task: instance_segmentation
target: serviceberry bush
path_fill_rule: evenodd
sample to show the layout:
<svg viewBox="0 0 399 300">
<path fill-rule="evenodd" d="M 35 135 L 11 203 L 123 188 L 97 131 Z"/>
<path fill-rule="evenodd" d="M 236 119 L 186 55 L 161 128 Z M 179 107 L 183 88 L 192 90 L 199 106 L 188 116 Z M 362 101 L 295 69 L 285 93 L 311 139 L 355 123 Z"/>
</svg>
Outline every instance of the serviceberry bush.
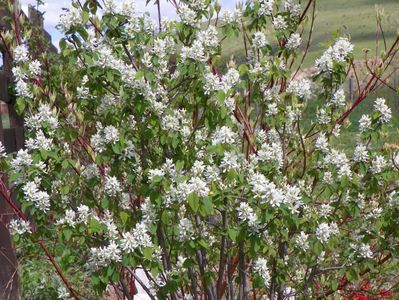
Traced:
<svg viewBox="0 0 399 300">
<path fill-rule="evenodd" d="M 349 101 L 344 86 L 349 72 L 356 72 L 352 45 L 348 36 L 338 36 L 315 62 L 311 72 L 303 72 L 302 64 L 309 47 L 308 35 L 313 24 L 316 0 L 249 0 L 232 11 L 225 10 L 214 0 L 170 0 L 168 5 L 175 8 L 177 18 L 173 20 L 162 19 L 163 1 L 146 1 L 157 9 L 159 15 L 138 12 L 133 1 L 77 0 L 61 15 L 58 27 L 64 35 L 58 56 L 52 58 L 44 52 L 34 56 L 31 51 L 36 45 L 30 30 L 20 27 L 16 18 L 12 30 L 5 35 L 14 61 L 16 107 L 25 117 L 26 137 L 25 148 L 12 155 L 2 154 L 2 165 L 9 182 L 2 181 L 1 193 L 14 209 L 15 218 L 8 224 L 16 245 L 26 245 L 49 260 L 59 278 L 54 284 L 60 298 L 86 299 L 85 291 L 74 286 L 73 277 L 77 274 L 99 295 L 107 288 L 113 288 L 127 299 L 132 299 L 138 286 L 152 299 L 323 299 L 332 295 L 345 297 L 368 282 L 367 294 L 377 295 L 382 281 L 390 290 L 396 283 L 387 270 L 397 267 L 399 232 L 398 153 L 381 143 L 393 115 L 384 98 L 373 97 L 373 92 L 387 84 L 389 66 L 398 50 L 398 38 L 369 68 L 367 76 L 360 81 L 353 103 Z M 360 118 L 353 148 L 340 146 L 341 135 L 348 129 L 347 117 L 362 101 L 375 101 L 373 112 Z M 244 59 L 233 58 L 223 64 L 224 40 L 237 35 L 243 46 Z M 19 207 L 11 203 L 10 191 L 16 193 Z M 315 114 L 307 114 L 310 105 L 318 107 Z"/>
</svg>

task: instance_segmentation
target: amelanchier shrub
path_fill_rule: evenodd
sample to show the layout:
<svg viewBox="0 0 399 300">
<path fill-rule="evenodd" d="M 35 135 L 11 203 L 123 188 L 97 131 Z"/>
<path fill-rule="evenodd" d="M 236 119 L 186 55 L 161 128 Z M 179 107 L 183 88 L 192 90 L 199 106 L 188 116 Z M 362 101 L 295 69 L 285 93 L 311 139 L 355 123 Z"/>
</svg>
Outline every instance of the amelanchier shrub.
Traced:
<svg viewBox="0 0 399 300">
<path fill-rule="evenodd" d="M 359 120 L 354 149 L 342 145 L 341 136 L 347 129 L 346 117 L 373 91 L 386 84 L 386 72 L 398 49 L 398 39 L 370 68 L 365 83 L 359 84 L 356 101 L 349 102 L 343 88 L 348 72 L 354 70 L 352 45 L 347 37 L 337 37 L 315 63 L 314 72 L 305 78 L 300 70 L 303 54 L 308 48 L 306 24 L 312 25 L 316 1 L 250 0 L 233 11 L 225 11 L 214 0 L 170 1 L 177 14 L 176 21 L 162 19 L 163 2 L 155 1 L 159 18 L 137 13 L 133 1 L 78 1 L 60 17 L 59 28 L 66 36 L 60 41 L 60 56 L 51 62 L 45 53 L 34 56 L 30 50 L 37 49 L 31 30 L 21 28 L 14 16 L 13 32 L 3 33 L 15 62 L 13 70 L 18 109 L 25 114 L 26 148 L 11 156 L 1 155 L 9 183 L 2 182 L 2 195 L 12 205 L 8 187 L 15 192 L 21 209 L 14 205 L 15 219 L 8 225 L 17 245 L 28 247 L 49 259 L 58 277 L 58 298 L 85 299 L 84 291 L 74 286 L 71 280 L 79 271 L 91 291 L 102 292 L 111 285 L 128 299 L 132 299 L 135 286 L 141 285 L 150 299 L 291 299 L 326 298 L 331 295 L 343 297 L 368 283 L 367 293 L 374 295 L 384 282 L 388 291 L 395 283 L 386 266 L 397 267 L 399 232 L 398 155 L 381 141 L 393 115 L 383 98 L 374 98 L 374 111 Z M 246 55 L 241 65 L 232 57 L 228 63 L 222 63 L 224 40 L 238 35 Z M 308 107 L 313 102 L 318 108 L 316 114 L 308 114 Z"/>
</svg>

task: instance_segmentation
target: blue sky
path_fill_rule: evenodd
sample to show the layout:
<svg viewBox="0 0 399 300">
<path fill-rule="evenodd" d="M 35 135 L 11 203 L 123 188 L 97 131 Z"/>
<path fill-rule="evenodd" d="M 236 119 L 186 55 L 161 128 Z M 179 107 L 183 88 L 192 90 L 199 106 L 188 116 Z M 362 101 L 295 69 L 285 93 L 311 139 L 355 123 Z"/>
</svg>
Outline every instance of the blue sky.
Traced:
<svg viewBox="0 0 399 300">
<path fill-rule="evenodd" d="M 41 11 L 45 11 L 45 26 L 46 30 L 50 33 L 53 39 L 53 43 L 58 47 L 58 42 L 61 36 L 55 27 L 57 24 L 59 15 L 62 13 L 62 8 L 70 7 L 71 0 L 45 0 L 45 5 L 40 8 Z M 136 6 L 139 11 L 149 11 L 154 14 L 156 13 L 155 7 L 152 4 L 145 8 L 145 0 L 136 0 Z M 174 8 L 169 5 L 166 0 L 161 0 L 161 5 L 167 8 L 162 10 L 166 17 L 173 18 L 174 16 Z M 224 8 L 234 9 L 237 0 L 219 0 Z M 20 0 L 23 10 L 27 13 L 27 8 L 29 4 L 36 5 L 36 0 Z"/>
</svg>

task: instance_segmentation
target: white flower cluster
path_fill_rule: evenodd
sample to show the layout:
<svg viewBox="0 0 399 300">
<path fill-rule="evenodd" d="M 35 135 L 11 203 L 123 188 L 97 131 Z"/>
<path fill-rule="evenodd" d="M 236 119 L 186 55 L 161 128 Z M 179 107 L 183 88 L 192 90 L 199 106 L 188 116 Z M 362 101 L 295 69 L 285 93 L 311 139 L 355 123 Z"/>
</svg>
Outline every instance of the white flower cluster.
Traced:
<svg viewBox="0 0 399 300">
<path fill-rule="evenodd" d="M 2 142 L 0 140 L 0 159 L 5 158 L 7 156 L 6 149 Z"/>
<path fill-rule="evenodd" d="M 347 38 L 343 38 L 341 37 L 331 46 L 327 49 L 319 59 L 317 59 L 315 63 L 317 71 L 320 73 L 325 72 L 330 73 L 333 68 L 333 63 L 336 62 L 340 63 L 344 62 L 349 55 L 353 52 L 354 47 Z"/>
<path fill-rule="evenodd" d="M 95 248 L 95 247 L 90 249 L 90 255 L 88 263 L 88 266 L 92 269 L 97 270 L 100 268 L 108 266 L 110 263 L 115 262 L 120 262 L 121 260 L 121 251 L 118 246 L 114 241 L 111 241 L 108 246 L 98 247 L 100 248 Z"/>
<path fill-rule="evenodd" d="M 263 258 L 258 258 L 254 261 L 253 265 L 253 269 L 262 279 L 264 284 L 267 286 L 270 284 L 270 280 L 271 278 L 269 270 L 267 264 L 267 259 Z"/>
<path fill-rule="evenodd" d="M 225 24 L 223 25 L 230 24 L 235 24 L 239 22 L 242 16 L 242 11 L 238 9 L 233 10 L 235 11 L 224 10 L 221 16 L 221 21 Z"/>
<path fill-rule="evenodd" d="M 29 59 L 29 52 L 27 46 L 23 44 L 19 45 L 14 48 L 14 54 L 13 52 L 14 57 L 13 58 L 15 63 L 20 64 L 27 62 Z"/>
<path fill-rule="evenodd" d="M 82 223 L 86 225 L 87 225 L 89 218 L 91 215 L 91 211 L 89 207 L 85 205 L 79 205 L 77 208 L 77 213 L 76 211 L 72 209 L 68 209 L 65 211 L 65 215 L 56 222 L 57 225 L 67 224 L 69 226 L 74 228 L 77 224 Z"/>
<path fill-rule="evenodd" d="M 222 90 L 226 92 L 237 84 L 238 84 L 240 80 L 240 76 L 238 71 L 236 69 L 230 68 L 224 76 L 222 76 L 221 81 L 218 76 L 211 73 L 210 72 L 205 75 L 205 78 L 204 91 L 206 95 L 210 95 L 213 92 L 217 91 Z"/>
<path fill-rule="evenodd" d="M 285 0 L 284 3 L 284 9 L 288 12 L 293 16 L 295 17 L 299 17 L 301 12 L 301 8 L 300 4 L 295 4 L 293 0 Z"/>
<path fill-rule="evenodd" d="M 226 151 L 225 153 L 224 151 L 224 156 L 221 162 L 220 167 L 224 173 L 227 173 L 229 170 L 234 169 L 238 169 L 242 166 L 243 162 L 243 156 L 235 153 Z"/>
<path fill-rule="evenodd" d="M 385 158 L 381 155 L 376 155 L 372 161 L 371 164 L 371 172 L 374 174 L 378 174 L 382 172 L 387 166 L 388 168 L 388 164 Z"/>
<path fill-rule="evenodd" d="M 100 153 L 104 151 L 107 145 L 117 143 L 119 140 L 119 131 L 115 126 L 111 125 L 105 127 L 104 128 L 102 124 L 98 122 L 96 126 L 96 128 L 97 132 L 91 137 L 91 143 L 95 150 Z"/>
<path fill-rule="evenodd" d="M 70 293 L 67 288 L 63 285 L 62 285 L 57 288 L 57 299 L 67 300 L 71 300 Z"/>
<path fill-rule="evenodd" d="M 88 180 L 95 178 L 99 178 L 100 176 L 100 172 L 96 164 L 91 164 L 86 166 L 85 166 L 82 172 L 81 173 L 82 176 Z"/>
<path fill-rule="evenodd" d="M 40 103 L 37 110 L 37 114 L 32 114 L 25 118 L 25 125 L 32 131 L 37 131 L 41 129 L 48 129 L 48 134 L 53 134 L 58 127 L 59 123 L 58 121 L 56 109 L 52 109 L 48 104 Z"/>
<path fill-rule="evenodd" d="M 196 20 L 197 16 L 197 13 L 187 5 L 185 3 L 181 3 L 179 6 L 179 10 L 178 12 L 181 22 L 182 22 L 187 25 L 195 27 L 196 26 L 197 26 L 198 21 Z"/>
<path fill-rule="evenodd" d="M 179 235 L 178 239 L 182 242 L 192 240 L 194 239 L 194 228 L 192 222 L 187 218 L 181 218 L 179 221 L 178 227 Z"/>
<path fill-rule="evenodd" d="M 345 153 L 339 151 L 334 149 L 333 149 L 325 156 L 324 161 L 325 164 L 331 164 L 335 166 L 338 170 L 338 177 L 341 178 L 342 176 L 346 176 L 351 179 L 352 173 L 350 166 L 350 162 Z"/>
<path fill-rule="evenodd" d="M 116 177 L 114 176 L 106 176 L 105 180 L 104 189 L 105 194 L 111 197 L 115 197 L 116 195 L 122 191 L 122 189 L 120 183 Z"/>
<path fill-rule="evenodd" d="M 259 12 L 258 12 L 260 16 L 271 16 L 273 11 L 273 8 L 274 0 L 261 0 L 259 1 L 260 3 Z"/>
<path fill-rule="evenodd" d="M 312 94 L 312 83 L 310 80 L 306 79 L 300 79 L 298 80 L 294 80 L 289 83 L 287 90 L 288 93 L 292 93 L 296 95 L 299 98 L 306 99 L 304 100 L 311 98 Z"/>
<path fill-rule="evenodd" d="M 383 98 L 378 98 L 375 100 L 374 107 L 375 111 L 379 112 L 381 115 L 379 119 L 379 122 L 383 124 L 384 124 L 388 123 L 391 119 L 392 117 L 392 113 L 391 108 L 389 108 L 386 104 L 386 100 Z"/>
<path fill-rule="evenodd" d="M 59 21 L 57 27 L 61 32 L 65 34 L 67 32 L 74 26 L 79 25 L 82 21 L 81 15 L 80 11 L 76 8 L 72 7 L 59 16 Z"/>
<path fill-rule="evenodd" d="M 215 132 L 213 133 L 212 138 L 212 145 L 222 144 L 226 144 L 230 145 L 234 143 L 237 137 L 237 134 L 230 128 L 226 126 L 222 126 L 221 128 L 217 128 Z"/>
<path fill-rule="evenodd" d="M 331 236 L 337 235 L 340 232 L 336 223 L 329 223 L 331 224 L 324 223 L 320 223 L 317 228 L 316 231 L 316 238 L 322 243 L 327 243 Z"/>
<path fill-rule="evenodd" d="M 53 139 L 51 138 L 47 138 L 42 130 L 40 130 L 36 133 L 36 137 L 34 138 L 28 138 L 25 142 L 25 144 L 28 150 L 41 149 L 43 149 L 49 151 L 51 150 L 53 143 Z"/>
<path fill-rule="evenodd" d="M 188 118 L 187 113 L 185 109 L 175 109 L 171 112 L 163 114 L 161 120 L 161 124 L 163 129 L 169 131 L 177 132 L 181 133 L 184 137 L 188 137 L 191 133 L 191 120 Z"/>
<path fill-rule="evenodd" d="M 249 204 L 245 202 L 241 202 L 239 207 L 237 209 L 238 215 L 238 219 L 243 222 L 247 223 L 250 228 L 255 231 L 257 231 L 259 225 L 259 221 L 256 214 L 252 208 Z"/>
<path fill-rule="evenodd" d="M 334 94 L 332 98 L 327 104 L 328 106 L 339 107 L 344 107 L 346 104 L 346 99 L 344 90 L 341 88 L 334 93 Z"/>
<path fill-rule="evenodd" d="M 366 145 L 361 144 L 359 144 L 355 146 L 353 158 L 355 162 L 366 162 L 369 160 L 369 156 Z"/>
<path fill-rule="evenodd" d="M 255 173 L 250 177 L 249 182 L 252 187 L 252 191 L 256 199 L 260 199 L 262 203 L 267 203 L 273 207 L 279 207 L 284 204 L 287 205 L 291 212 L 292 213 L 298 213 L 298 209 L 303 205 L 301 191 L 298 187 L 291 185 L 285 184 L 282 188 L 278 188 L 274 183 L 270 181 L 262 174 L 258 173 Z"/>
<path fill-rule="evenodd" d="M 359 257 L 365 259 L 372 259 L 373 257 L 373 253 L 369 244 L 361 243 L 359 244 L 352 244 L 350 245 L 354 250 Z"/>
<path fill-rule="evenodd" d="M 362 115 L 359 121 L 359 128 L 360 132 L 366 132 L 366 131 L 371 129 L 372 121 L 370 117 L 371 116 L 366 115 Z"/>
<path fill-rule="evenodd" d="M 296 236 L 295 241 L 296 246 L 304 251 L 307 251 L 309 248 L 308 234 L 305 234 L 305 232 L 301 231 L 299 235 Z"/>
<path fill-rule="evenodd" d="M 35 207 L 39 209 L 40 211 L 45 212 L 49 211 L 50 207 L 50 197 L 46 191 L 40 191 L 39 188 L 38 184 L 34 181 L 29 181 L 24 185 L 23 190 L 26 201 L 31 202 L 35 205 Z"/>
<path fill-rule="evenodd" d="M 123 237 L 121 241 L 121 248 L 124 252 L 128 253 L 132 253 L 137 249 L 144 248 L 148 248 L 146 247 L 152 248 L 153 244 L 150 236 L 148 232 L 148 225 L 143 222 L 139 222 L 141 223 L 136 224 L 135 228 L 130 232 L 124 232 L 122 235 Z"/>
<path fill-rule="evenodd" d="M 292 33 L 288 39 L 286 45 L 285 45 L 288 50 L 292 50 L 291 51 L 296 49 L 299 48 L 302 42 L 302 41 L 301 37 L 299 33 Z"/>
<path fill-rule="evenodd" d="M 285 30 L 287 27 L 287 23 L 285 19 L 282 15 L 278 15 L 273 19 L 272 23 L 275 30 Z"/>
<path fill-rule="evenodd" d="M 12 219 L 8 225 L 8 228 L 11 235 L 22 235 L 26 233 L 31 233 L 31 226 L 29 222 L 21 219 Z"/>
<path fill-rule="evenodd" d="M 201 62 L 205 62 L 209 59 L 209 54 L 214 54 L 217 46 L 219 46 L 218 33 L 217 29 L 213 26 L 209 26 L 206 30 L 200 31 L 197 35 L 196 39 L 193 42 L 191 46 L 183 46 L 181 52 L 181 56 L 183 61 L 190 59 L 195 60 Z"/>
<path fill-rule="evenodd" d="M 253 163 L 263 162 L 268 163 L 276 164 L 278 169 L 281 169 L 283 165 L 283 151 L 281 143 L 278 141 L 274 141 L 269 143 L 268 142 L 264 142 L 261 146 L 261 147 L 258 151 L 257 155 L 253 157 Z"/>
<path fill-rule="evenodd" d="M 252 43 L 255 48 L 262 48 L 269 44 L 264 33 L 259 31 L 257 32 L 255 32 L 253 36 Z"/>
<path fill-rule="evenodd" d="M 37 76 L 39 76 L 41 73 L 41 64 L 38 60 L 34 60 L 30 62 L 28 67 L 29 69 L 30 75 L 34 77 Z"/>
<path fill-rule="evenodd" d="M 27 76 L 25 72 L 20 66 L 15 66 L 12 70 L 14 76 L 16 81 L 15 87 L 16 95 L 22 97 L 29 98 L 33 98 L 33 95 L 28 83 L 27 82 Z M 14 57 L 14 62 L 17 64 L 23 64 L 29 61 L 29 52 L 27 46 L 23 44 L 16 46 L 13 53 Z M 40 72 L 40 62 L 39 65 L 39 70 L 36 70 L 37 65 L 37 61 L 29 63 L 29 70 Z"/>
<path fill-rule="evenodd" d="M 16 172 L 20 173 L 21 172 L 25 169 L 31 166 L 33 162 L 31 155 L 28 152 L 28 150 L 20 149 L 17 153 L 15 158 L 11 160 L 10 165 L 13 171 Z"/>
<path fill-rule="evenodd" d="M 326 133 L 320 133 L 316 140 L 315 145 L 315 149 L 324 153 L 327 153 L 329 150 L 329 143 L 327 138 L 325 134 Z"/>
</svg>

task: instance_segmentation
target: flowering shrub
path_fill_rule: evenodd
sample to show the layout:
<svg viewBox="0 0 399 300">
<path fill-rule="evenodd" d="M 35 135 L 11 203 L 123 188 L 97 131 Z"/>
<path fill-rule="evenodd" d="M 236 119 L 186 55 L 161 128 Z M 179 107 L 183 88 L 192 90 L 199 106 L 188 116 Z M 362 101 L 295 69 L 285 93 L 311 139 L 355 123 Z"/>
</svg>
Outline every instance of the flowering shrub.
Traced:
<svg viewBox="0 0 399 300">
<path fill-rule="evenodd" d="M 394 264 L 398 247 L 398 180 L 399 154 L 379 144 L 393 114 L 382 98 L 376 99 L 373 112 L 360 118 L 355 149 L 343 149 L 338 146 L 349 113 L 384 81 L 383 76 L 397 50 L 398 39 L 370 72 L 354 103 L 349 103 L 343 88 L 348 71 L 353 67 L 353 46 L 347 37 L 338 37 L 316 62 L 314 74 L 306 78 L 300 78 L 302 37 L 308 12 L 316 8 L 313 0 L 301 5 L 295 1 L 252 0 L 232 11 L 225 11 L 213 0 L 172 2 L 178 16 L 176 21 L 161 19 L 157 25 L 149 14 L 138 14 L 132 1 L 88 1 L 76 1 L 60 19 L 59 29 L 66 35 L 60 42 L 60 56 L 51 63 L 46 53 L 35 58 L 28 50 L 33 47 L 30 31 L 15 30 L 10 49 L 13 56 L 18 110 L 25 112 L 26 148 L 3 160 L 3 167 L 9 175 L 9 184 L 16 193 L 21 210 L 14 206 L 15 218 L 9 226 L 17 244 L 28 244 L 48 257 L 60 278 L 57 284 L 60 298 L 84 298 L 69 280 L 77 272 L 91 279 L 92 289 L 101 294 L 110 285 L 130 299 L 139 285 L 151 299 L 246 299 L 259 297 L 284 299 L 292 296 L 321 299 L 342 291 L 363 278 L 385 278 L 377 271 L 386 261 Z M 238 66 L 233 57 L 227 66 L 220 65 L 224 39 L 234 35 L 242 36 L 246 60 Z M 315 102 L 320 106 L 310 122 L 303 119 L 310 102 Z M 3 182 L 2 194 L 12 206 L 7 187 Z M 161 12 L 161 1 L 154 1 Z"/>
</svg>

